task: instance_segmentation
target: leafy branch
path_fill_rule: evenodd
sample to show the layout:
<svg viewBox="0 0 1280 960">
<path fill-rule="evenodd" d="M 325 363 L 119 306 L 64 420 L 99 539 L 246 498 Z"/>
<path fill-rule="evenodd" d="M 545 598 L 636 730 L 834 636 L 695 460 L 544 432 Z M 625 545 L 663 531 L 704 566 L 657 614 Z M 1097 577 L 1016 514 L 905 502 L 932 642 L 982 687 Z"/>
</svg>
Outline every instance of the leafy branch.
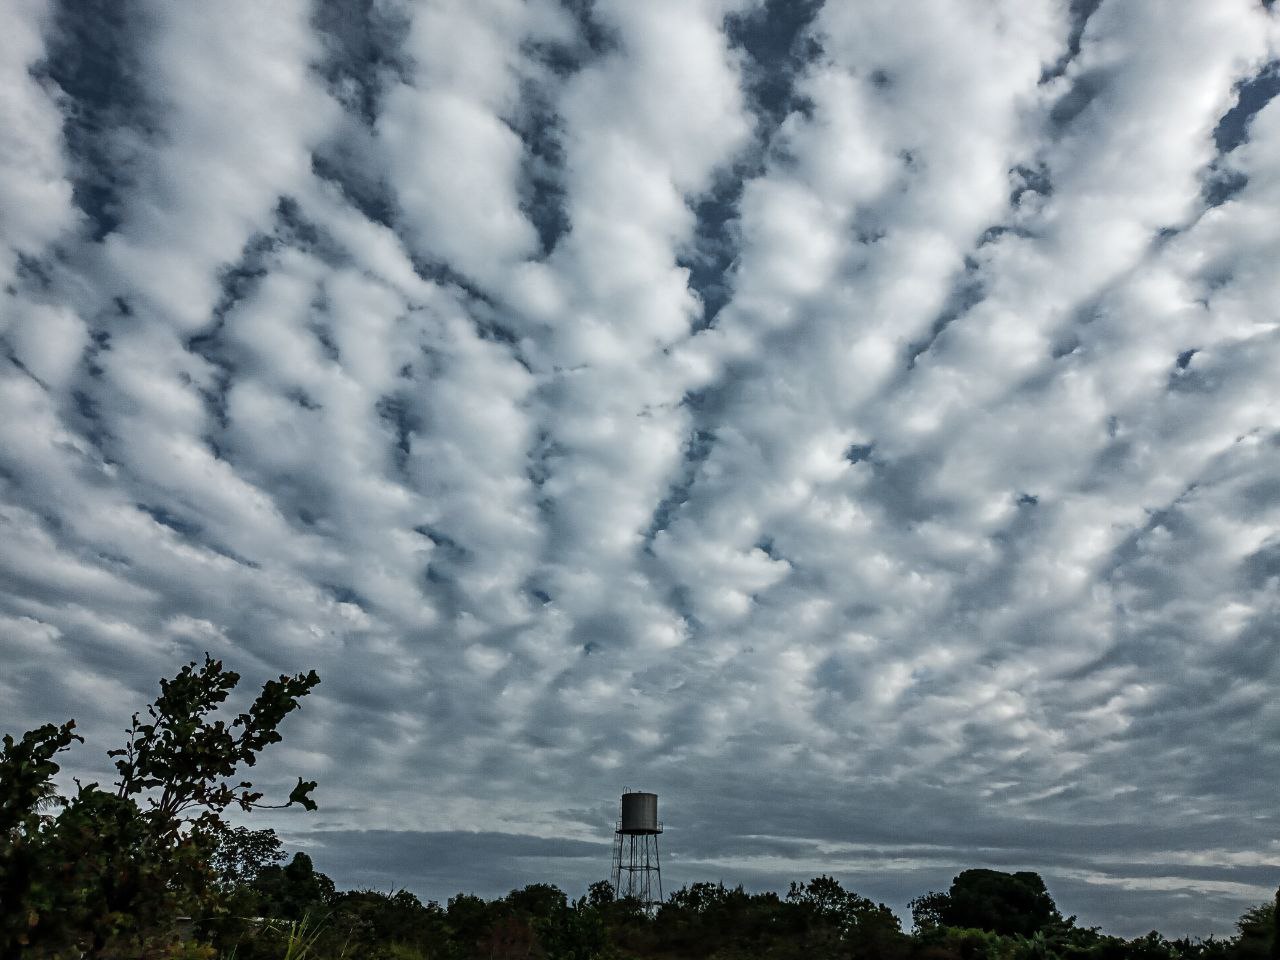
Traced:
<svg viewBox="0 0 1280 960">
<path fill-rule="evenodd" d="M 195 661 L 184 666 L 174 678 L 161 681 L 161 694 L 146 710 L 147 720 L 134 713 L 125 748 L 109 751 L 118 773 L 117 796 L 123 799 L 145 794 L 151 816 L 163 831 L 178 832 L 193 810 L 215 816 L 234 804 L 245 811 L 265 806 L 249 781 L 234 779 L 241 766 L 254 766 L 258 752 L 282 739 L 276 727 L 321 680 L 314 670 L 266 682 L 252 705 L 230 722 L 209 719 L 239 682 L 241 676 L 207 654 L 201 667 Z M 285 804 L 273 805 L 278 808 L 298 804 L 311 811 L 317 808 L 310 795 L 317 783 L 300 779 Z"/>
</svg>

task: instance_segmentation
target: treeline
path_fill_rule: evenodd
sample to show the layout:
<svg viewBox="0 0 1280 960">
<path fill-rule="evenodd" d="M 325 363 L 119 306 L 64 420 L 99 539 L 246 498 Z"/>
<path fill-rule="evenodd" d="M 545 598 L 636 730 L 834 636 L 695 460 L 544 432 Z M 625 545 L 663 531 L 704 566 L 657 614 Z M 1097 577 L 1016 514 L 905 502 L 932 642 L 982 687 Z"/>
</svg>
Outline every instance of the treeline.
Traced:
<svg viewBox="0 0 1280 960">
<path fill-rule="evenodd" d="M 223 813 L 264 807 L 262 794 L 240 776 L 265 747 L 282 739 L 277 728 L 319 681 L 314 672 L 270 680 L 245 711 L 229 719 L 218 714 L 240 677 L 209 656 L 161 682 L 160 696 L 132 721 L 122 748 L 110 752 L 118 776 L 111 788 L 81 783 L 66 797 L 53 787 L 58 755 L 80 741 L 73 722 L 50 724 L 0 743 L 0 960 L 338 960 L 624 960 L 755 960 L 1055 960 L 1280 960 L 1276 903 L 1261 904 L 1240 918 L 1237 935 L 1221 940 L 1168 940 L 1155 933 L 1128 941 L 1062 917 L 1039 875 L 981 870 L 962 871 L 947 891 L 924 894 L 911 903 L 913 924 L 909 933 L 889 908 L 858 895 L 827 876 L 796 884 L 783 896 L 706 883 L 687 885 L 650 912 L 634 901 L 616 899 L 608 882 L 595 883 L 576 901 L 552 885 L 534 884 L 492 901 L 461 893 L 442 906 L 403 892 L 341 891 L 300 852 L 286 864 L 281 843 L 272 831 L 230 827 Z M 313 809 L 313 783 L 300 779 L 284 804 Z"/>
<path fill-rule="evenodd" d="M 444 904 L 424 903 L 408 892 L 338 891 L 301 852 L 287 865 L 265 864 L 240 888 L 240 909 L 275 918 L 271 924 L 237 922 L 236 929 L 208 930 L 209 941 L 224 946 L 235 943 L 237 960 L 269 960 L 283 956 L 290 935 L 318 958 L 359 957 L 377 960 L 622 960 L 627 957 L 660 960 L 1064 960 L 1275 960 L 1275 904 L 1263 904 L 1244 913 L 1235 936 L 1226 939 L 1168 940 L 1156 932 L 1128 940 L 1076 925 L 1074 917 L 1062 917 L 1038 874 L 969 869 L 956 877 L 947 893 L 931 893 L 912 901 L 913 930 L 906 933 L 890 908 L 845 889 L 836 879 L 824 876 L 792 885 L 787 894 L 747 892 L 720 884 L 695 883 L 674 893 L 650 915 L 638 902 L 616 899 L 608 882 L 593 883 L 585 896 L 573 901 L 553 885 L 535 884 L 490 901 L 461 893 Z"/>
</svg>

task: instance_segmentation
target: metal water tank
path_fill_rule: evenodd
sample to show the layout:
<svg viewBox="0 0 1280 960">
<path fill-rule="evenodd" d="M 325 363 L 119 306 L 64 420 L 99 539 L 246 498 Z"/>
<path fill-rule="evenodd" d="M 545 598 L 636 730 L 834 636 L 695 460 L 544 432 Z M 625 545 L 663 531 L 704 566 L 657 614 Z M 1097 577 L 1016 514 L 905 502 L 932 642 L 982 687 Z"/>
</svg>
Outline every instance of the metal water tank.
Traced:
<svg viewBox="0 0 1280 960">
<path fill-rule="evenodd" d="M 661 832 L 657 812 L 657 794 L 645 792 L 627 792 L 621 796 L 621 823 L 618 833 L 634 835 L 655 834 Z"/>
</svg>

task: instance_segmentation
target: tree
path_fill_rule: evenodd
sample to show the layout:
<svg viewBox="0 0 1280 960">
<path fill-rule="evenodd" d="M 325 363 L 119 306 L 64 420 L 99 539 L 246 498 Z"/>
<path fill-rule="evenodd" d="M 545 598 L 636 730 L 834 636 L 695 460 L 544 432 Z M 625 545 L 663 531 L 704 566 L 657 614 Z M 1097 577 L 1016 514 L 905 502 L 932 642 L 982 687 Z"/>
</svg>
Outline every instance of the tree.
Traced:
<svg viewBox="0 0 1280 960">
<path fill-rule="evenodd" d="M 616 896 L 612 883 L 606 880 L 601 880 L 590 884 L 586 899 L 586 905 L 592 908 L 599 909 L 604 908 L 615 902 Z"/>
<path fill-rule="evenodd" d="M 206 654 L 203 666 L 190 662 L 171 680 L 161 680 L 161 695 L 146 709 L 147 721 L 135 713 L 124 749 L 109 751 L 119 776 L 113 791 L 82 783 L 54 817 L 40 809 L 49 800 L 47 785 L 60 768 L 54 757 L 80 738 L 72 732 L 75 723 L 42 726 L 17 741 L 6 735 L 0 755 L 0 893 L 6 908 L 0 912 L 0 959 L 78 950 L 102 957 L 109 950 L 144 956 L 148 941 L 170 937 L 172 921 L 182 911 L 214 906 L 218 886 L 210 861 L 219 839 L 228 830 L 220 815 L 232 804 L 248 811 L 262 804 L 249 781 L 232 781 L 241 766 L 253 766 L 261 749 L 281 739 L 276 727 L 320 681 L 314 672 L 267 682 L 248 710 L 227 723 L 211 716 L 239 682 L 240 676 Z M 300 778 L 284 806 L 316 807 L 309 794 L 316 784 Z"/>
<path fill-rule="evenodd" d="M 936 910 L 942 924 L 952 927 L 974 928 L 1005 935 L 1029 937 L 1051 925 L 1063 921 L 1040 876 L 1033 872 L 1008 873 L 987 869 L 969 869 L 956 876 L 947 895 L 928 902 L 926 910 Z"/>
<path fill-rule="evenodd" d="M 486 941 L 491 957 L 520 957 L 539 956 L 552 957 L 558 960 L 597 960 L 607 953 L 607 933 L 600 911 L 581 901 L 571 907 L 565 894 L 553 884 L 536 883 L 511 892 L 499 906 L 507 911 L 504 915 L 497 917 Z M 605 884 L 611 895 L 613 888 Z"/>
<path fill-rule="evenodd" d="M 929 931 L 943 925 L 943 913 L 949 902 L 949 898 L 947 894 L 932 891 L 913 899 L 909 903 L 913 921 L 913 925 L 917 933 Z"/>
<path fill-rule="evenodd" d="M 3 737 L 0 753 L 0 837 L 18 838 L 38 826 L 38 816 L 53 800 L 52 779 L 61 768 L 53 758 L 76 741 L 83 742 L 83 738 L 73 732 L 74 720 L 59 726 L 50 723 L 27 733 L 16 743 L 9 734 Z"/>
<path fill-rule="evenodd" d="M 214 881 L 221 889 L 231 890 L 252 885 L 265 868 L 278 863 L 285 858 L 280 840 L 272 829 L 250 830 L 242 826 L 220 830 L 209 861 L 214 877 Z"/>
<path fill-rule="evenodd" d="M 462 955 L 470 957 L 472 949 L 477 947 L 490 932 L 494 924 L 494 913 L 483 899 L 471 894 L 460 893 L 448 900 L 446 912 L 446 925 L 449 938 L 464 951 Z"/>
<path fill-rule="evenodd" d="M 510 892 L 505 901 L 515 910 L 535 919 L 553 917 L 567 909 L 567 897 L 561 890 L 553 885 L 544 883 L 535 883 Z"/>
<path fill-rule="evenodd" d="M 30 931 L 56 894 L 48 888 L 48 878 L 43 876 L 39 839 L 41 830 L 48 824 L 41 807 L 50 797 L 48 786 L 60 768 L 54 757 L 82 738 L 74 733 L 74 720 L 58 726 L 50 723 L 28 732 L 17 742 L 9 734 L 3 737 L 0 753 L 0 902 L 5 906 L 0 912 L 0 957 L 17 957 L 30 939 Z"/>
<path fill-rule="evenodd" d="M 261 898 L 262 910 L 266 915 L 287 920 L 301 921 L 310 913 L 317 913 L 335 895 L 335 885 L 329 877 L 315 870 L 312 860 L 306 853 L 298 852 L 286 866 L 268 865 L 261 870 L 253 885 Z"/>
<path fill-rule="evenodd" d="M 1272 902 L 1266 902 L 1250 908 L 1241 916 L 1236 925 L 1239 932 L 1235 945 L 1235 954 L 1242 960 L 1268 960 L 1274 955 L 1276 934 L 1277 913 L 1276 904 Z"/>
<path fill-rule="evenodd" d="M 836 879 L 823 875 L 805 884 L 792 883 L 786 901 L 800 908 L 815 922 L 811 926 L 830 928 L 838 941 L 846 945 L 853 956 L 885 957 L 899 951 L 903 947 L 900 923 L 892 910 L 852 891 L 846 891 Z"/>
<path fill-rule="evenodd" d="M 195 661 L 184 666 L 173 680 L 161 680 L 161 696 L 146 708 L 151 722 L 139 722 L 140 714 L 134 714 L 125 748 L 109 751 L 120 777 L 116 784 L 119 798 L 145 796 L 151 823 L 158 832 L 174 834 L 203 823 L 213 824 L 227 807 L 235 805 L 246 811 L 260 806 L 261 793 L 254 792 L 250 781 L 231 782 L 240 765 L 255 766 L 257 754 L 268 745 L 281 741 L 277 726 L 320 681 L 315 671 L 267 682 L 247 712 L 239 714 L 231 723 L 205 719 L 224 702 L 240 680 L 240 674 L 223 669 L 223 663 L 206 654 L 204 665 L 198 669 Z M 317 809 L 309 794 L 317 784 L 299 779 L 284 807 L 297 803 L 309 810 Z"/>
</svg>

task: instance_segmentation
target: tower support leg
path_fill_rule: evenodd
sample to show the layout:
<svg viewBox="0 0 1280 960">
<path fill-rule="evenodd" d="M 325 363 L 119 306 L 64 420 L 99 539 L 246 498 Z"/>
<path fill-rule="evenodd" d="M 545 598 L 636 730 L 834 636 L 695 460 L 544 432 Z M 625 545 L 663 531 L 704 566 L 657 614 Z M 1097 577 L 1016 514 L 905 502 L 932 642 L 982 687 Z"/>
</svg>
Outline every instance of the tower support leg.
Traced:
<svg viewBox="0 0 1280 960">
<path fill-rule="evenodd" d="M 623 834 L 619 828 L 615 833 L 612 870 L 612 882 L 617 899 L 634 899 L 639 901 L 647 912 L 652 912 L 663 900 L 658 834 Z"/>
</svg>

